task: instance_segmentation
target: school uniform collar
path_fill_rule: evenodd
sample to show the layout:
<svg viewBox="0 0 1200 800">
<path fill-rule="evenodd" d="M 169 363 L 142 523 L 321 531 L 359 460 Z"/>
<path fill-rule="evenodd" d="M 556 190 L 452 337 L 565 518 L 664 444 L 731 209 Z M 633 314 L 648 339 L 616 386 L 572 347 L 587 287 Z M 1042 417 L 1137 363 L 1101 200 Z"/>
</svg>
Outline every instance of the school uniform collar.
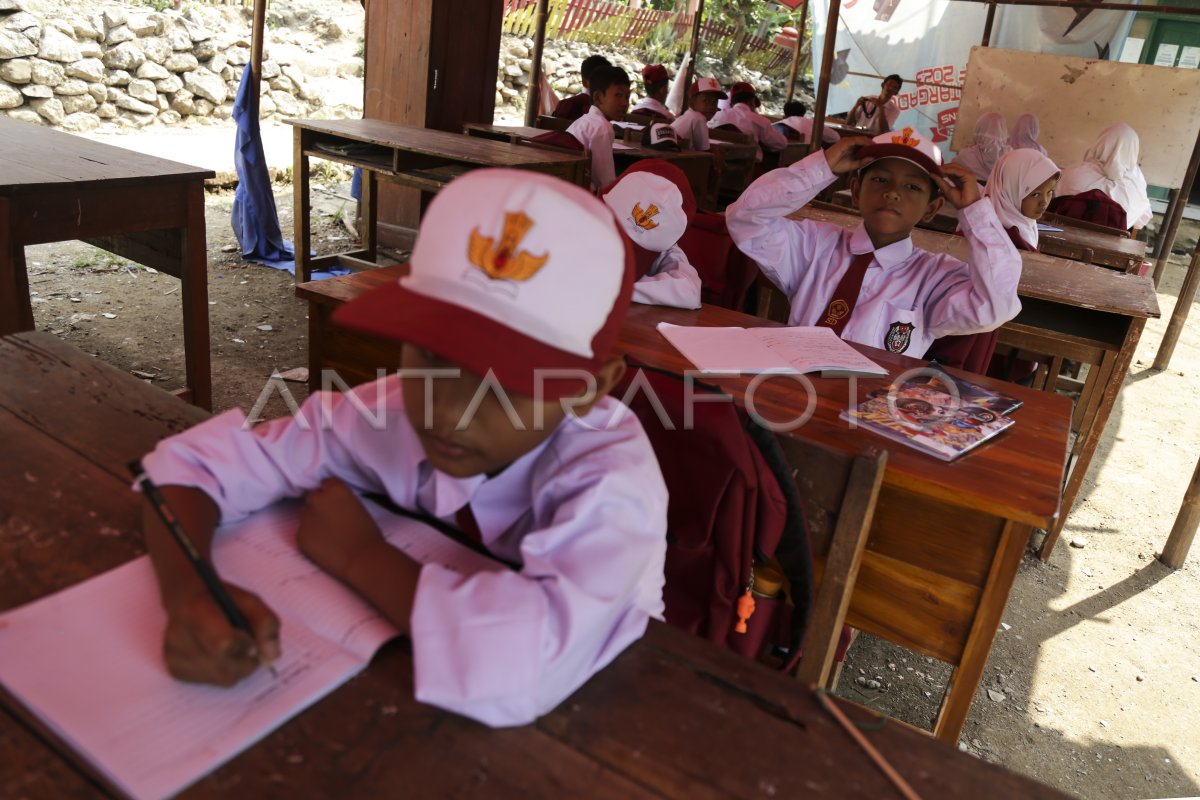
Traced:
<svg viewBox="0 0 1200 800">
<path fill-rule="evenodd" d="M 594 104 L 589 107 L 588 116 L 596 116 L 607 125 L 611 125 L 611 123 L 600 108 Z"/>
<path fill-rule="evenodd" d="M 899 265 L 908 259 L 914 250 L 911 236 L 876 250 L 862 222 L 851 235 L 849 247 L 850 251 L 853 255 L 859 255 L 864 253 L 873 252 L 875 261 L 885 269 Z"/>
</svg>

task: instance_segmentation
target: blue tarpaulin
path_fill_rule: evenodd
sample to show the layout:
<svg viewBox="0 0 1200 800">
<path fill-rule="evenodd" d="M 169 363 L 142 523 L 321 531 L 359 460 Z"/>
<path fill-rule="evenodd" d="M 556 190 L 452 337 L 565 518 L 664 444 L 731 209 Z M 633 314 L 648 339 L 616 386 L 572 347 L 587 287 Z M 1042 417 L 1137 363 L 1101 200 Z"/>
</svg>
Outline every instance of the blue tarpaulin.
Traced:
<svg viewBox="0 0 1200 800">
<path fill-rule="evenodd" d="M 295 273 L 294 246 L 282 236 L 259 129 L 259 97 L 251 88 L 253 84 L 250 65 L 245 66 L 234 105 L 233 116 L 236 123 L 235 165 L 238 181 L 232 211 L 232 227 L 241 247 L 242 257 L 246 260 Z M 344 274 L 349 270 L 339 269 L 331 272 L 315 272 L 311 276 L 315 279 L 337 274 Z"/>
</svg>

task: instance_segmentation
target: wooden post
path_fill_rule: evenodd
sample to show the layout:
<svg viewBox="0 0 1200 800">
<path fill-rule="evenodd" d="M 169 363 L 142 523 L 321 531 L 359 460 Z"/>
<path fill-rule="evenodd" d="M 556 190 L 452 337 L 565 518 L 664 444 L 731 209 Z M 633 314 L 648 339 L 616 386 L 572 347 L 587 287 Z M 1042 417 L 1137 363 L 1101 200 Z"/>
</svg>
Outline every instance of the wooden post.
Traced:
<svg viewBox="0 0 1200 800">
<path fill-rule="evenodd" d="M 981 45 L 986 47 L 990 45 L 990 41 L 996 12 L 996 7 L 995 3 L 989 3 L 988 6 L 984 30 L 981 42 Z"/>
<path fill-rule="evenodd" d="M 808 0 L 804 0 L 797 34 L 797 38 L 790 69 L 788 84 L 788 90 L 785 103 L 793 101 L 796 81 L 798 77 L 798 70 L 802 52 L 808 11 Z"/>
<path fill-rule="evenodd" d="M 1200 461 L 1198 461 L 1192 480 L 1186 491 L 1181 507 L 1159 559 L 1163 563 L 1174 570 L 1181 567 L 1184 563 L 1200 522 Z"/>
<path fill-rule="evenodd" d="M 1164 213 L 1163 222 L 1156 241 L 1154 252 L 1150 256 L 1156 263 L 1151 275 L 1157 289 L 1165 270 L 1165 266 L 1170 255 L 1170 248 L 1174 242 L 1168 244 L 1167 239 L 1171 220 L 1174 218 L 1180 194 L 1178 189 L 1170 189 L 1168 193 L 1167 207 Z"/>
<path fill-rule="evenodd" d="M 1200 163 L 1200 133 L 1198 133 L 1195 146 L 1181 186 L 1169 206 L 1163 224 L 1158 247 L 1156 251 L 1157 260 L 1154 271 L 1154 281 L 1157 288 L 1170 256 L 1180 222 L 1194 183 Z"/>
<path fill-rule="evenodd" d="M 1200 243 L 1194 251 L 1166 332 L 1161 343 L 1153 365 L 1155 369 L 1164 370 L 1168 368 L 1173 351 L 1184 326 L 1197 290 L 1197 285 L 1200 281 Z"/>
<path fill-rule="evenodd" d="M 686 109 L 688 100 L 687 94 L 693 82 L 699 55 L 700 33 L 702 22 L 704 6 L 704 0 L 696 0 L 696 10 L 693 16 L 693 20 L 690 45 L 691 58 L 688 65 L 685 86 L 685 96 L 684 105 Z"/>
<path fill-rule="evenodd" d="M 252 28 L 251 68 L 252 94 L 257 109 L 260 89 L 264 45 L 265 15 L 267 0 L 254 0 Z"/>
<path fill-rule="evenodd" d="M 540 104 L 540 85 L 542 74 L 542 61 L 546 29 L 548 18 L 548 0 L 537 0 L 536 13 L 536 23 L 532 61 L 531 80 L 527 96 L 527 107 L 525 117 L 525 125 L 531 128 L 535 125 Z"/>
<path fill-rule="evenodd" d="M 835 53 L 837 29 L 840 7 L 840 0 L 830 0 L 828 13 L 821 68 L 812 128 L 814 132 L 808 147 L 810 153 L 820 148 L 823 138 L 823 129 L 828 99 L 830 76 Z"/>
</svg>

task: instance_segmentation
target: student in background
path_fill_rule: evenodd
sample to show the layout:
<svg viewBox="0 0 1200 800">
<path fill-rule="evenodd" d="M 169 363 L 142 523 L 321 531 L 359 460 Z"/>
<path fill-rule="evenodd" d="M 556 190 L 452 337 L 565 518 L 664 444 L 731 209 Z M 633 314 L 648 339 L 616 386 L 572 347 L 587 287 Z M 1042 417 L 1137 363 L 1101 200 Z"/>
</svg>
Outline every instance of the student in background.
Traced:
<svg viewBox="0 0 1200 800">
<path fill-rule="evenodd" d="M 874 136 L 891 130 L 900 112 L 896 97 L 902 88 L 903 82 L 899 75 L 893 74 L 888 76 L 882 81 L 880 94 L 874 97 L 864 96 L 859 98 L 846 117 L 848 125 L 865 128 L 870 135 Z"/>
<path fill-rule="evenodd" d="M 737 245 L 790 300 L 789 325 L 831 327 L 841 338 L 894 352 L 921 357 L 938 337 L 989 331 L 1012 319 L 1021 308 L 1016 291 L 1021 272 L 1021 258 L 998 220 L 991 202 L 980 202 L 979 187 L 970 172 L 956 165 L 940 165 L 940 150 L 909 127 L 900 132 L 883 134 L 864 146 L 860 137 L 849 137 L 786 168 L 774 170 L 757 179 L 726 212 L 729 231 Z M 791 220 L 786 216 L 813 199 L 840 174 L 853 173 L 852 195 L 864 221 L 852 231 L 830 223 Z M 968 262 L 914 248 L 910 235 L 917 222 L 932 219 L 942 205 L 943 197 L 957 207 L 969 250 Z"/>
<path fill-rule="evenodd" d="M 606 186 L 616 178 L 612 148 L 614 136 L 612 121 L 622 119 L 627 112 L 630 92 L 630 79 L 623 69 L 607 66 L 594 71 L 591 78 L 592 105 L 588 112 L 570 125 L 566 130 L 587 149 L 591 151 L 592 163 L 592 186 L 596 189 Z"/>
<path fill-rule="evenodd" d="M 790 139 L 808 143 L 811 139 L 813 119 L 806 117 L 807 108 L 802 102 L 793 100 L 785 103 L 783 110 L 784 117 L 778 122 L 774 123 L 774 127 Z M 822 136 L 822 145 L 829 145 L 837 142 L 840 138 L 839 134 L 828 127 L 823 127 Z M 788 135 L 789 131 L 794 132 L 794 136 Z"/>
<path fill-rule="evenodd" d="M 954 160 L 955 163 L 971 171 L 979 181 L 986 183 L 997 160 L 1011 149 L 1008 142 L 1007 124 L 1002 114 L 995 112 L 988 112 L 980 116 L 975 126 L 973 143 L 959 152 Z"/>
<path fill-rule="evenodd" d="M 686 141 L 693 150 L 706 151 L 710 149 L 708 130 L 708 124 L 717 112 L 718 100 L 728 98 L 717 80 L 710 77 L 699 77 L 694 80 L 689 92 L 688 110 L 672 123 L 672 127 L 680 138 Z"/>
<path fill-rule="evenodd" d="M 751 136 L 757 146 L 756 161 L 762 162 L 764 149 L 773 152 L 783 151 L 787 144 L 787 138 L 782 134 L 773 128 L 769 119 L 756 111 L 759 102 L 754 87 L 746 82 L 737 82 L 731 86 L 729 94 L 730 109 L 716 112 L 708 124 L 711 129 L 732 123 L 741 133 Z"/>
<path fill-rule="evenodd" d="M 286 497 L 305 497 L 296 542 L 306 557 L 371 603 L 412 642 L 416 699 L 497 727 L 524 724 L 549 711 L 642 634 L 650 618 L 662 618 L 667 494 L 654 452 L 639 423 L 606 394 L 624 374 L 624 361 L 611 352 L 628 307 L 633 279 L 632 259 L 607 207 L 589 193 L 557 178 L 528 171 L 481 169 L 452 182 L 435 197 L 422 220 L 407 276 L 343 305 L 334 316 L 346 328 L 403 343 L 400 373 L 348 391 L 313 394 L 296 414 L 249 428 L 240 410 L 227 411 L 160 443 L 142 462 L 193 539 L 207 553 L 216 524 L 236 520 Z M 147 510 L 144 532 L 168 617 L 163 649 L 170 673 L 185 681 L 231 685 L 280 655 L 279 620 L 257 597 L 234 586 L 229 590 L 256 632 L 254 638 L 232 628 L 164 526 Z M 356 493 L 380 492 L 401 508 L 440 519 L 499 559 L 495 569 L 464 576 L 434 563 L 423 566 L 387 543 Z"/>
<path fill-rule="evenodd" d="M 604 56 L 594 55 L 583 60 L 580 67 L 581 81 L 583 88 L 582 93 L 561 100 L 553 111 L 553 116 L 573 120 L 578 119 L 587 113 L 594 102 L 590 92 L 590 79 L 595 71 L 604 67 L 611 67 L 610 63 Z"/>
<path fill-rule="evenodd" d="M 645 65 L 642 71 L 642 75 L 645 87 L 645 97 L 632 109 L 632 113 L 638 113 L 660 118 L 669 123 L 675 120 L 675 115 L 670 112 L 664 104 L 670 88 L 670 78 L 666 69 L 662 64 Z"/>
<path fill-rule="evenodd" d="M 1061 176 L 1058 167 L 1044 155 L 1032 149 L 1016 149 L 1007 153 L 997 161 L 983 193 L 991 201 L 1001 225 L 1007 231 L 1014 246 L 1019 250 L 1037 252 L 1039 237 L 1037 221 L 1045 214 Z"/>
<path fill-rule="evenodd" d="M 677 244 L 696 211 L 693 192 L 683 172 L 677 167 L 659 159 L 642 159 L 627 169 L 617 181 L 602 190 L 601 197 L 632 244 L 634 256 L 636 281 L 633 290 L 633 301 L 639 303 L 693 309 L 701 307 L 701 278 Z"/>
<path fill-rule="evenodd" d="M 1024 113 L 1019 116 L 1015 122 L 1010 133 L 1009 142 L 1011 149 L 1029 149 L 1037 151 L 1043 155 L 1047 154 L 1045 148 L 1040 145 L 1038 138 L 1040 131 L 1040 124 L 1038 118 L 1033 113 Z"/>
<path fill-rule="evenodd" d="M 1125 123 L 1117 123 L 1105 129 L 1085 154 L 1082 164 L 1064 169 L 1057 191 L 1058 198 L 1080 195 L 1093 190 L 1099 191 L 1121 206 L 1126 216 L 1124 227 L 1131 228 L 1135 234 L 1151 220 L 1153 215 L 1147 192 L 1147 182 L 1139 166 L 1140 140 L 1135 130 Z"/>
</svg>

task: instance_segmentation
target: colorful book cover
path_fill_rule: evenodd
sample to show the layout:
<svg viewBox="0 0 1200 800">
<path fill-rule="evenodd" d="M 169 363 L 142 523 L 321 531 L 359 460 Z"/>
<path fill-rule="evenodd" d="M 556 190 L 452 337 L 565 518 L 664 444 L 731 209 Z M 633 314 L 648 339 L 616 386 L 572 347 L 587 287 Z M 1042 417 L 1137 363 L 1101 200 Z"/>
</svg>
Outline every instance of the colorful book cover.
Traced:
<svg viewBox="0 0 1200 800">
<path fill-rule="evenodd" d="M 946 461 L 953 460 L 1014 424 L 1014 419 L 1003 415 L 1014 408 L 1017 401 L 968 383 L 986 394 L 949 389 L 950 384 L 967 383 L 962 381 L 923 377 L 888 389 L 872 392 L 864 403 L 842 412 L 842 419 Z"/>
</svg>

